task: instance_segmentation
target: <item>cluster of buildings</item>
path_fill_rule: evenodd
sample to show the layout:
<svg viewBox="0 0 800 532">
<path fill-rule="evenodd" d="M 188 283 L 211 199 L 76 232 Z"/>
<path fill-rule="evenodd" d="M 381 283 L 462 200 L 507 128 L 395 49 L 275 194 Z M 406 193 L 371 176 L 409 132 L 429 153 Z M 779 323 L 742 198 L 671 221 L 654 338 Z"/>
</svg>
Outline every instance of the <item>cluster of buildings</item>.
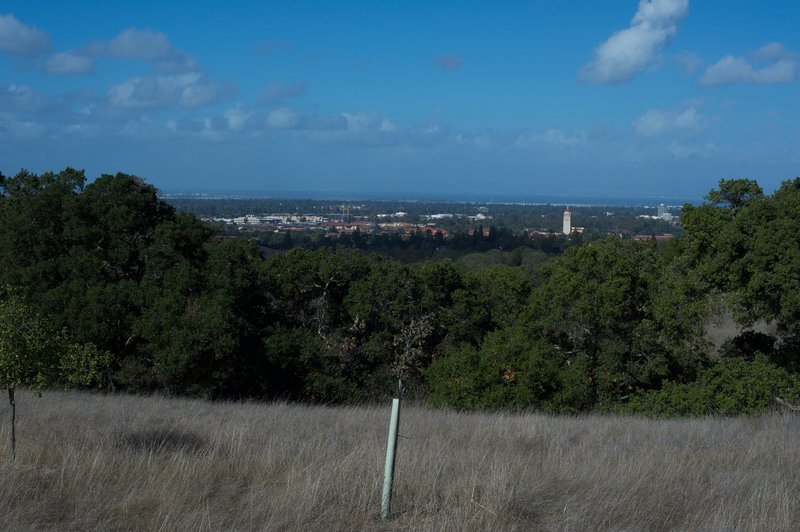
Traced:
<svg viewBox="0 0 800 532">
<path fill-rule="evenodd" d="M 677 221 L 677 217 L 670 213 L 667 206 L 666 207 L 663 203 L 658 206 L 657 215 L 639 215 L 638 218 L 658 220 L 663 220 L 669 222 L 673 222 Z"/>
<path fill-rule="evenodd" d="M 448 230 L 433 223 L 410 223 L 397 221 L 377 222 L 371 221 L 363 216 L 341 215 L 283 214 L 255 215 L 250 214 L 236 218 L 208 217 L 203 219 L 208 221 L 236 226 L 239 231 L 248 232 L 320 231 L 333 235 L 349 234 L 357 232 L 365 234 L 398 233 L 402 235 L 408 235 L 418 232 L 440 233 L 446 238 L 448 234 Z M 379 220 L 389 218 L 403 218 L 407 213 L 396 213 L 389 215 L 376 215 Z"/>
<path fill-rule="evenodd" d="M 443 213 L 419 215 L 419 223 L 412 223 L 408 213 L 402 212 L 376 214 L 371 217 L 352 215 L 350 206 L 342 206 L 342 213 L 322 214 L 278 214 L 248 215 L 231 218 L 205 218 L 206 220 L 236 226 L 238 230 L 245 232 L 283 232 L 318 231 L 333 235 L 351 234 L 357 232 L 361 234 L 389 234 L 394 233 L 406 236 L 420 232 L 427 232 L 445 237 L 449 235 L 448 229 L 440 225 L 445 222 L 452 222 L 457 219 L 479 224 L 492 219 L 485 207 L 481 207 L 475 215 Z M 571 207 L 566 207 L 563 213 L 561 232 L 536 229 L 527 229 L 523 230 L 531 237 L 544 236 L 549 237 L 561 235 L 567 236 L 584 232 L 584 227 L 573 225 L 572 211 Z M 638 214 L 638 218 L 660 220 L 677 225 L 678 217 L 673 215 L 665 205 L 658 206 L 657 215 Z M 639 240 L 655 238 L 657 240 L 672 238 L 671 233 L 654 237 L 650 235 L 633 237 Z M 614 214 L 607 211 L 606 216 Z M 487 233 L 489 229 L 485 228 L 483 233 Z"/>
</svg>

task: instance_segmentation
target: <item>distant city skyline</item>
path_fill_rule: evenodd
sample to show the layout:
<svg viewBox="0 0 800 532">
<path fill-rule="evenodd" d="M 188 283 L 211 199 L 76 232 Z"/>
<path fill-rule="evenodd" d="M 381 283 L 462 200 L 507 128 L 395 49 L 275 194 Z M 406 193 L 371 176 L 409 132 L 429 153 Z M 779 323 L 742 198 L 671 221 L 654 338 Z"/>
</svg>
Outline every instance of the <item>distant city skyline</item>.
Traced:
<svg viewBox="0 0 800 532">
<path fill-rule="evenodd" d="M 0 171 L 12 175 L 22 168 L 38 172 L 71 166 L 86 169 L 88 178 L 119 171 L 139 175 L 163 191 L 313 192 L 335 196 L 429 198 L 490 197 L 635 197 L 700 199 L 720 178 L 755 178 L 769 193 L 784 180 L 800 175 L 800 2 L 738 2 L 671 0 L 596 2 L 533 0 L 527 2 L 283 3 L 142 2 L 108 3 L 94 0 L 78 3 L 10 0 L 0 8 Z"/>
</svg>

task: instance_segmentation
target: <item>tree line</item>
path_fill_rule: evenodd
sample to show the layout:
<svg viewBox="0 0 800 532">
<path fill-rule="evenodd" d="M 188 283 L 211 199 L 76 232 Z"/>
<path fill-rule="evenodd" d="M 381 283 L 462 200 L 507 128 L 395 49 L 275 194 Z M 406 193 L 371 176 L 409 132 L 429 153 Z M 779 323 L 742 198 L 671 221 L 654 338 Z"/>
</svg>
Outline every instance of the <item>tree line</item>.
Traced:
<svg viewBox="0 0 800 532">
<path fill-rule="evenodd" d="M 20 303 L 64 337 L 65 345 L 85 346 L 84 353 L 108 353 L 102 380 L 106 388 L 224 398 L 285 399 L 336 403 L 371 400 L 392 394 L 398 378 L 433 405 L 467 409 L 530 408 L 553 412 L 624 411 L 672 415 L 753 412 L 765 409 L 775 392 L 790 399 L 799 395 L 800 245 L 796 231 L 800 216 L 800 179 L 786 182 L 769 196 L 752 180 L 722 180 L 702 206 L 684 206 L 682 237 L 663 245 L 613 237 L 567 247 L 559 256 L 541 259 L 515 251 L 516 259 L 469 269 L 446 259 L 411 265 L 357 248 L 288 249 L 264 259 L 255 240 L 223 235 L 191 214 L 179 213 L 140 178 L 125 174 L 103 175 L 88 184 L 84 172 L 69 168 L 39 175 L 26 171 L 0 179 L 0 299 Z M 716 351 L 707 337 L 707 326 L 721 307 L 731 310 L 742 330 Z M 760 320 L 774 325 L 774 334 L 755 333 L 747 328 Z"/>
<path fill-rule="evenodd" d="M 278 232 L 259 232 L 256 237 L 259 244 L 272 249 L 285 250 L 296 248 L 316 250 L 358 249 L 365 252 L 376 252 L 384 256 L 406 263 L 412 263 L 430 260 L 450 259 L 455 260 L 472 253 L 483 253 L 492 250 L 513 250 L 519 248 L 538 250 L 550 255 L 559 254 L 572 243 L 566 236 L 557 234 L 528 236 L 525 232 L 516 233 L 506 227 L 490 225 L 484 230 L 483 224 L 478 224 L 474 229 L 451 233 L 446 239 L 441 231 L 420 228 L 405 235 L 395 232 L 370 233 L 364 234 L 357 230 L 349 233 L 297 232 L 288 231 Z M 222 226 L 230 236 L 238 235 L 238 230 Z M 580 239 L 580 235 L 576 234 L 574 240 Z"/>
</svg>

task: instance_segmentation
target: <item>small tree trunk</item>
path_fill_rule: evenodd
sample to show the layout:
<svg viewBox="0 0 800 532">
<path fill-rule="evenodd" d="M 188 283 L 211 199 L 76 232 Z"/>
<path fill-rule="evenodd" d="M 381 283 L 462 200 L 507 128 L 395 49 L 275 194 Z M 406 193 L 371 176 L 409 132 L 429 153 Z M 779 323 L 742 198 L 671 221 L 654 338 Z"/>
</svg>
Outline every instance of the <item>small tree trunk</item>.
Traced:
<svg viewBox="0 0 800 532">
<path fill-rule="evenodd" d="M 8 393 L 12 416 L 11 417 L 11 456 L 12 462 L 15 461 L 16 451 L 16 440 L 15 425 L 16 411 L 15 392 L 15 388 L 9 388 Z"/>
</svg>

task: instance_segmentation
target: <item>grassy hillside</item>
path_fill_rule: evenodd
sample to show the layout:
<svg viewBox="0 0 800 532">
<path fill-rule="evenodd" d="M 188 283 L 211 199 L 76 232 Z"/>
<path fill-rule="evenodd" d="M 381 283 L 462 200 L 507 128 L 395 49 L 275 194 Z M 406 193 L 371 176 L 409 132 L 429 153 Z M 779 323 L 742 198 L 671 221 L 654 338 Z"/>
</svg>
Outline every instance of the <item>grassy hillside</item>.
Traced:
<svg viewBox="0 0 800 532">
<path fill-rule="evenodd" d="M 41 399 L 20 392 L 18 412 L 18 457 L 15 464 L 8 463 L 10 416 L 6 405 L 0 418 L 0 529 L 154 529 L 167 530 L 276 529 L 287 530 L 379 529 L 476 529 L 733 529 L 790 530 L 800 519 L 797 443 L 800 439 L 800 420 L 790 415 L 727 419 L 662 420 L 605 416 L 551 417 L 541 415 L 467 414 L 408 407 L 402 413 L 393 520 L 383 524 L 378 518 L 389 407 L 314 407 L 286 404 L 238 404 L 169 399 L 48 392 Z"/>
</svg>

